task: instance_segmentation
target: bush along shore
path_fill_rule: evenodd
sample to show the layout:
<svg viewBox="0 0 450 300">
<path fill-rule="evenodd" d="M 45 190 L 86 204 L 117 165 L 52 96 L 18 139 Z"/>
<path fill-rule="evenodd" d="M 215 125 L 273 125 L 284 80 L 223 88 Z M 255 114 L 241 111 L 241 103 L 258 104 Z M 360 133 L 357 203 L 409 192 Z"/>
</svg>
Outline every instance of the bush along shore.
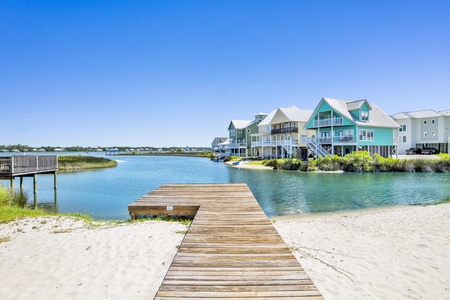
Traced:
<svg viewBox="0 0 450 300">
<path fill-rule="evenodd" d="M 89 156 L 85 156 L 77 155 L 79 156 L 72 155 L 74 156 L 58 156 L 58 169 L 61 171 L 73 171 L 89 169 L 97 169 L 102 168 L 117 167 L 117 161 L 106 158 Z"/>
<path fill-rule="evenodd" d="M 295 159 L 279 159 L 265 160 L 261 163 L 266 166 L 281 170 L 310 171 L 336 171 L 359 172 L 446 172 L 450 172 L 450 156 L 447 154 L 439 154 L 439 159 L 411 159 L 385 158 L 377 154 L 372 156 L 366 151 L 358 151 L 346 155 L 342 157 L 336 155 L 332 156 L 320 157 L 316 159 L 308 159 L 308 161 L 303 161 Z"/>
</svg>

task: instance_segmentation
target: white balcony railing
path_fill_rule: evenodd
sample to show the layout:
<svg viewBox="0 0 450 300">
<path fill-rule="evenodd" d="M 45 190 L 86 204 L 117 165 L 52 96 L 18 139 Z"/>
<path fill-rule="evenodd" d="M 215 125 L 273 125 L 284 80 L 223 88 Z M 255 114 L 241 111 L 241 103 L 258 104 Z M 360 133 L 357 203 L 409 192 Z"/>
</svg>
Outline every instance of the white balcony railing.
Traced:
<svg viewBox="0 0 450 300">
<path fill-rule="evenodd" d="M 343 118 L 330 118 L 326 119 L 314 120 L 314 126 L 317 127 L 323 127 L 334 126 L 338 126 L 343 125 Z"/>
<path fill-rule="evenodd" d="M 227 145 L 227 148 L 234 148 L 232 149 L 239 148 L 246 148 L 247 146 L 247 144 L 245 143 L 231 143 Z"/>
<path fill-rule="evenodd" d="M 253 147 L 267 147 L 286 146 L 297 146 L 299 145 L 298 140 L 284 140 L 280 141 L 260 141 L 252 142 L 251 145 Z"/>
<path fill-rule="evenodd" d="M 335 136 L 333 137 L 325 137 L 313 138 L 307 139 L 306 137 L 302 137 L 302 140 L 301 138 L 303 144 L 311 143 L 318 144 L 326 144 L 337 143 L 344 144 L 348 143 L 349 144 L 356 143 L 357 141 L 356 136 Z"/>
</svg>

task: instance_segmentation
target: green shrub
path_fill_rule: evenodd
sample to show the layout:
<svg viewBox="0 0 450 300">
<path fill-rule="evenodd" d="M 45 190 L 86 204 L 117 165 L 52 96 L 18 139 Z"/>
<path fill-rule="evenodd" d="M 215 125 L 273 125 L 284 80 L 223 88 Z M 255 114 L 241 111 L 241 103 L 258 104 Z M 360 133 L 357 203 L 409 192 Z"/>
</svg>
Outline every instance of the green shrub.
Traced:
<svg viewBox="0 0 450 300">
<path fill-rule="evenodd" d="M 329 156 L 322 157 L 318 157 L 316 160 L 316 165 L 319 170 L 326 171 L 335 171 L 342 170 L 343 160 L 344 159 L 336 155 L 330 156 L 332 155 L 327 155 Z"/>
<path fill-rule="evenodd" d="M 295 159 L 289 159 L 284 161 L 279 164 L 278 163 L 278 168 L 282 170 L 299 170 L 299 169 L 301 165 L 301 161 L 299 161 Z"/>
<path fill-rule="evenodd" d="M 12 193 L 12 204 L 18 207 L 23 208 L 27 205 L 29 198 L 30 198 L 28 193 L 23 191 L 14 191 L 16 192 Z"/>
<path fill-rule="evenodd" d="M 344 156 L 343 161 L 343 170 L 347 171 L 356 172 L 373 171 L 374 169 L 372 156 L 366 151 L 356 151 L 358 152 L 353 152 L 348 154 Z"/>
<path fill-rule="evenodd" d="M 273 167 L 273 169 L 277 169 L 278 167 L 278 160 L 274 159 L 270 159 L 272 160 L 264 161 L 263 162 L 264 165 L 269 167 Z"/>
</svg>

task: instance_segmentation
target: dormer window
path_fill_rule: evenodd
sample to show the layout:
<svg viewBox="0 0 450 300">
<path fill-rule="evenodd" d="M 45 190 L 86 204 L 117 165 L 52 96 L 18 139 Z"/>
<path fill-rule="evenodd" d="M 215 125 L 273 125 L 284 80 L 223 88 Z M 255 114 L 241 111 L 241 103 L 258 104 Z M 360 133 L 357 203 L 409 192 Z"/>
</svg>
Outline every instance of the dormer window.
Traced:
<svg viewBox="0 0 450 300">
<path fill-rule="evenodd" d="M 362 111 L 361 114 L 361 121 L 368 121 L 369 117 L 369 112 L 365 111 Z"/>
</svg>

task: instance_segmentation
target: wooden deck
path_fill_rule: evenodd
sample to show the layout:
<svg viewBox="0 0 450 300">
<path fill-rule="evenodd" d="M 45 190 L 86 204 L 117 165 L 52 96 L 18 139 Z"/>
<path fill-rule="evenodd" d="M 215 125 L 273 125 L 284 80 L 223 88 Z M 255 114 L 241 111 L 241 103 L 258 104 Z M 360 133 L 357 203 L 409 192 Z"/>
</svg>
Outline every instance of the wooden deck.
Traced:
<svg viewBox="0 0 450 300">
<path fill-rule="evenodd" d="M 164 185 L 127 206 L 132 217 L 140 215 L 196 215 L 160 287 L 155 299 L 315 299 L 323 299 L 316 287 L 281 238 L 269 219 L 265 215 L 246 184 L 195 184 L 191 185 Z"/>
<path fill-rule="evenodd" d="M 36 174 L 56 173 L 58 170 L 58 160 L 56 155 L 22 155 L 20 156 L 0 156 L 0 178 L 11 178 L 25 176 L 32 176 Z"/>
</svg>

